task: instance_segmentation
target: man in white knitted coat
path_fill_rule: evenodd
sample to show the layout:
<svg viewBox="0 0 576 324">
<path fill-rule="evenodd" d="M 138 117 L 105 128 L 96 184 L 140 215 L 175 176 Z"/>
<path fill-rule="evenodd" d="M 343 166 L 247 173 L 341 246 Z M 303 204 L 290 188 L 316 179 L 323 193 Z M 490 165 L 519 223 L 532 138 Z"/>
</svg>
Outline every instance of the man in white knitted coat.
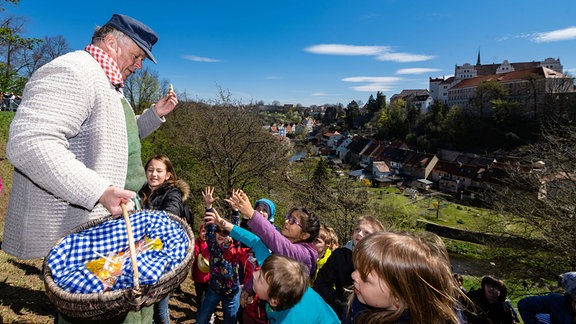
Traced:
<svg viewBox="0 0 576 324">
<path fill-rule="evenodd" d="M 95 31 L 91 44 L 83 50 L 72 52 L 55 59 L 35 72 L 25 87 L 21 104 L 11 125 L 7 147 L 7 156 L 15 168 L 2 245 L 4 251 L 21 259 L 45 257 L 55 242 L 73 228 L 93 219 L 108 215 L 120 215 L 122 202 L 130 206 L 130 198 L 135 197 L 137 182 L 128 187 L 128 183 L 143 176 L 139 139 L 148 135 L 159 127 L 178 102 L 175 94 L 171 92 L 139 116 L 135 116 L 122 91 L 123 82 L 134 71 L 141 68 L 146 57 L 156 62 L 151 51 L 158 38 L 149 27 L 128 16 L 114 15 L 109 22 Z"/>
</svg>

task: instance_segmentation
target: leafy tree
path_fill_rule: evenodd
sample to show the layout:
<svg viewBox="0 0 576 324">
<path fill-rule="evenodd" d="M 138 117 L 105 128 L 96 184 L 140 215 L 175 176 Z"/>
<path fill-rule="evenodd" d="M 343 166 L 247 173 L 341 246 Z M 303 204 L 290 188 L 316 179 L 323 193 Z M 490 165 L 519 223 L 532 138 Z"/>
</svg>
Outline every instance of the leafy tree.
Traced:
<svg viewBox="0 0 576 324">
<path fill-rule="evenodd" d="M 506 87 L 502 84 L 496 80 L 491 80 L 480 83 L 476 90 L 476 96 L 472 99 L 472 103 L 479 109 L 479 114 L 481 118 L 484 118 L 484 112 L 489 109 L 490 109 L 492 101 L 498 99 L 504 99 L 508 95 L 508 91 Z"/>
<path fill-rule="evenodd" d="M 378 134 L 379 138 L 389 138 L 404 139 L 408 132 L 407 131 L 404 113 L 405 100 L 401 99 L 395 101 L 389 106 L 383 109 L 379 117 L 378 124 Z"/>
<path fill-rule="evenodd" d="M 21 93 L 26 81 L 24 74 L 27 70 L 29 63 L 26 59 L 28 55 L 27 54 L 40 44 L 40 39 L 32 38 L 26 38 L 21 36 L 24 31 L 25 20 L 21 17 L 16 17 L 10 16 L 0 22 L 0 76 L 0 90 L 4 92 L 10 92 Z"/>
<path fill-rule="evenodd" d="M 371 94 L 366 105 L 367 110 L 367 114 L 368 114 L 370 118 L 379 110 L 378 104 L 376 100 L 372 94 Z"/>
<path fill-rule="evenodd" d="M 328 106 L 325 111 L 323 116 L 323 120 L 322 120 L 324 124 L 330 124 L 336 121 L 338 114 L 337 110 L 335 106 Z"/>
<path fill-rule="evenodd" d="M 330 170 L 327 163 L 325 159 L 321 157 L 318 161 L 318 162 L 314 171 L 312 179 L 315 185 L 325 188 L 327 182 L 330 178 Z"/>
<path fill-rule="evenodd" d="M 452 106 L 446 115 L 446 118 L 442 122 L 443 137 L 447 143 L 453 143 L 459 145 L 465 143 L 467 136 L 467 128 L 468 130 L 467 118 L 463 109 L 458 106 Z"/>
<path fill-rule="evenodd" d="M 516 124 L 519 121 L 518 116 L 518 112 L 520 107 L 519 103 L 515 102 L 508 102 L 504 100 L 500 99 L 492 100 L 493 119 L 497 124 L 506 128 L 509 128 Z"/>
<path fill-rule="evenodd" d="M 360 117 L 360 113 L 359 106 L 357 102 L 353 100 L 348 105 L 346 109 L 346 125 L 348 129 L 353 129 L 358 127 L 358 118 Z"/>
</svg>

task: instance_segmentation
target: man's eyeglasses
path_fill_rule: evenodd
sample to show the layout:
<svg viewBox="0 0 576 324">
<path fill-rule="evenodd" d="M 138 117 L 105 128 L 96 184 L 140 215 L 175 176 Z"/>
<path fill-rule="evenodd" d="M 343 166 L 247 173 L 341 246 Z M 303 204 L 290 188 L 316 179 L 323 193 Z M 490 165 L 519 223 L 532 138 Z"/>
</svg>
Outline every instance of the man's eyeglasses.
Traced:
<svg viewBox="0 0 576 324">
<path fill-rule="evenodd" d="M 302 226 L 295 217 L 290 214 L 289 214 L 285 216 L 285 221 L 292 225 L 296 224 L 297 225 L 301 228 L 302 228 Z"/>
</svg>

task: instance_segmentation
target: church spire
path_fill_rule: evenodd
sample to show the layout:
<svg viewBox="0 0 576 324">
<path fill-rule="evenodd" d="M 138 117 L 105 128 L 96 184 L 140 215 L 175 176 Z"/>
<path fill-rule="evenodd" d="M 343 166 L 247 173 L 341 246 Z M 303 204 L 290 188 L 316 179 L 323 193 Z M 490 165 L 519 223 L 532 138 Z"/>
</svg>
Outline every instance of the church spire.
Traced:
<svg viewBox="0 0 576 324">
<path fill-rule="evenodd" d="M 477 61 L 476 65 L 481 65 L 480 54 L 480 48 L 478 51 Z"/>
</svg>

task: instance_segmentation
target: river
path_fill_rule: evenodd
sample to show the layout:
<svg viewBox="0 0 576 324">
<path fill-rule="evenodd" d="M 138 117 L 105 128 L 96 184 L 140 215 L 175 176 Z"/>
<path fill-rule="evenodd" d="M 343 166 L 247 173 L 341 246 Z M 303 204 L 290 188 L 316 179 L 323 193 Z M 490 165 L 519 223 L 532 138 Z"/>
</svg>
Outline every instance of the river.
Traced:
<svg viewBox="0 0 576 324">
<path fill-rule="evenodd" d="M 459 273 L 463 275 L 480 276 L 493 273 L 493 268 L 496 266 L 490 263 L 484 260 L 478 260 L 470 258 L 465 257 L 461 255 L 455 254 L 451 254 L 449 255 L 453 270 L 454 273 Z"/>
</svg>

